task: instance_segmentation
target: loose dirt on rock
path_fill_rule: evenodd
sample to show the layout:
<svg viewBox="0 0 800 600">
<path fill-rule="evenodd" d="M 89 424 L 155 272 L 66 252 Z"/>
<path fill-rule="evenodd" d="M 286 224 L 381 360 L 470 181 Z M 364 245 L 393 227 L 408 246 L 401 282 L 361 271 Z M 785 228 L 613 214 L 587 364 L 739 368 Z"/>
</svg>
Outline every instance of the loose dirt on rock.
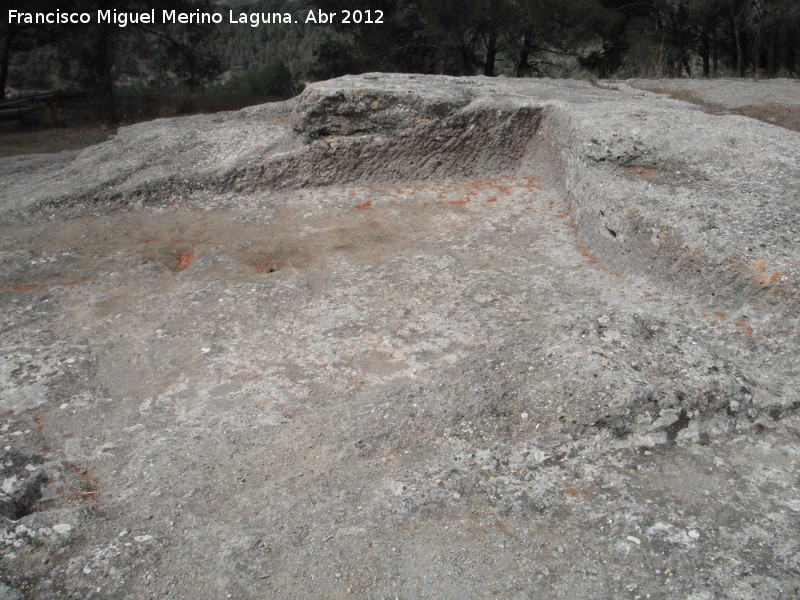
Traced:
<svg viewBox="0 0 800 600">
<path fill-rule="evenodd" d="M 0 157 L 10 157 L 20 155 L 39 153 L 48 153 L 80 149 L 105 141 L 113 134 L 114 130 L 104 125 L 96 125 L 61 127 L 35 128 L 13 122 L 0 122 Z"/>
<path fill-rule="evenodd" d="M 2 593 L 34 598 L 791 598 L 800 594 L 798 470 L 798 211 L 800 138 L 797 133 L 742 117 L 709 115 L 695 106 L 623 84 L 604 90 L 586 83 L 372 74 L 313 84 L 295 101 L 219 115 L 160 120 L 121 129 L 112 140 L 77 153 L 0 160 L 0 248 L 2 463 Z"/>
<path fill-rule="evenodd" d="M 761 81 L 757 83 L 739 79 L 695 80 L 671 79 L 669 80 L 630 80 L 625 83 L 634 87 L 669 95 L 674 98 L 697 104 L 711 114 L 734 114 L 757 119 L 764 122 L 800 132 L 800 82 L 795 80 L 779 79 Z"/>
</svg>

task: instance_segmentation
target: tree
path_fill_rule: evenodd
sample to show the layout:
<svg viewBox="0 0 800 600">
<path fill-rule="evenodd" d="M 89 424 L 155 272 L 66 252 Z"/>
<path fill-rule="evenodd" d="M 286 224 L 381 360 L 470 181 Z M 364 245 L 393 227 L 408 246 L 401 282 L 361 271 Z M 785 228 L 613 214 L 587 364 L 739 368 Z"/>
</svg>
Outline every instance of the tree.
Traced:
<svg viewBox="0 0 800 600">
<path fill-rule="evenodd" d="M 9 22 L 4 19 L 0 24 L 0 99 L 5 98 L 12 56 L 16 53 L 27 51 L 50 42 L 53 38 L 54 32 L 53 28 L 43 25 Z M 27 12 L 50 12 L 61 4 L 55 0 L 31 0 L 25 4 Z"/>
<path fill-rule="evenodd" d="M 606 8 L 598 0 L 525 0 L 516 3 L 511 19 L 513 26 L 511 30 L 511 38 L 508 44 L 510 57 L 514 64 L 516 76 L 521 77 L 540 72 L 535 60 L 536 55 L 559 55 L 578 59 L 581 64 L 587 64 L 587 47 L 592 46 L 600 46 L 606 49 L 610 48 L 608 33 L 614 29 L 618 20 L 618 14 L 614 11 Z M 595 49 L 595 58 L 600 54 Z"/>
<path fill-rule="evenodd" d="M 8 76 L 11 57 L 15 52 L 35 51 L 44 46 L 52 46 L 58 49 L 61 73 L 100 100 L 99 105 L 108 108 L 108 116 L 114 118 L 114 86 L 123 67 L 129 71 L 137 64 L 163 72 L 168 70 L 190 85 L 195 85 L 216 73 L 217 64 L 215 58 L 202 50 L 212 31 L 210 26 L 194 25 L 190 27 L 159 24 L 130 24 L 124 28 L 112 23 L 102 22 L 92 19 L 91 23 L 38 26 L 9 24 L 0 33 L 0 78 Z M 149 0 L 69 0 L 65 2 L 50 0 L 36 0 L 26 4 L 26 12 L 51 12 L 58 8 L 63 12 L 96 14 L 100 10 L 127 12 L 146 12 L 154 3 Z M 160 9 L 175 9 L 180 11 L 211 10 L 208 0 L 168 0 L 158 3 Z"/>
</svg>

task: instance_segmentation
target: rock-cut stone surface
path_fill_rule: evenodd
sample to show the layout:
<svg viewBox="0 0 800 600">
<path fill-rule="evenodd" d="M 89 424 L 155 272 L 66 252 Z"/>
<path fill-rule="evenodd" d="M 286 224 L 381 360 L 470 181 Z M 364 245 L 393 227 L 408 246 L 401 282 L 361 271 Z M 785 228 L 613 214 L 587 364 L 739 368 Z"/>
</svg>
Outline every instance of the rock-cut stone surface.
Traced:
<svg viewBox="0 0 800 600">
<path fill-rule="evenodd" d="M 82 152 L 0 159 L 0 393 L 2 466 L 0 500 L 0 576 L 6 593 L 27 597 L 454 598 L 788 598 L 800 595 L 798 474 L 800 210 L 800 134 L 740 116 L 706 114 L 700 107 L 641 89 L 653 84 L 368 74 L 315 83 L 292 101 L 237 111 L 137 124 Z M 760 96 L 757 82 L 691 83 L 698 95 Z M 798 82 L 770 82 L 770 96 L 791 105 Z"/>
</svg>

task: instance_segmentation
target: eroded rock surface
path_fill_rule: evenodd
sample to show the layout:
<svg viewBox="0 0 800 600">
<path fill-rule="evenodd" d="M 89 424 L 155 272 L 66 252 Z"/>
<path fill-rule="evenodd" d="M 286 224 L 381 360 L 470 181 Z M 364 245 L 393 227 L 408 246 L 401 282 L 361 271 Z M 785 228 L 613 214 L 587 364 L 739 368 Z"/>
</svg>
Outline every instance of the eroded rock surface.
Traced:
<svg viewBox="0 0 800 600">
<path fill-rule="evenodd" d="M 79 153 L 0 160 L 0 299 L 3 303 L 0 406 L 3 411 L 2 570 L 6 584 L 32 598 L 292 597 L 561 598 L 790 598 L 800 593 L 797 411 L 800 134 L 742 117 L 709 115 L 694 105 L 619 84 L 364 74 L 312 85 L 296 101 L 216 115 L 155 121 L 122 129 L 114 139 Z"/>
</svg>

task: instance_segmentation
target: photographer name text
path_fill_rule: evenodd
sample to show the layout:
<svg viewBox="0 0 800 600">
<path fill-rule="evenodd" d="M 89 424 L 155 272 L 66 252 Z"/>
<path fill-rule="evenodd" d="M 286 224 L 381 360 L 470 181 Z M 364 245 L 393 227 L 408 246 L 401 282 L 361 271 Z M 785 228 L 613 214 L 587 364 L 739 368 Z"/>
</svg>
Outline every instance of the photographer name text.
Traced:
<svg viewBox="0 0 800 600">
<path fill-rule="evenodd" d="M 307 11 L 304 17 L 287 12 L 242 12 L 228 11 L 228 21 L 221 12 L 182 12 L 175 10 L 152 10 L 144 12 L 125 12 L 114 9 L 91 12 L 68 12 L 59 10 L 44 13 L 8 10 L 8 23 L 12 25 L 26 25 L 113 24 L 122 28 L 132 25 L 174 24 L 191 25 L 218 25 L 224 23 L 246 25 L 253 27 L 264 25 L 300 23 L 322 25 L 368 25 L 384 23 L 384 12 L 380 10 L 344 10 L 332 12 L 317 9 Z"/>
</svg>

